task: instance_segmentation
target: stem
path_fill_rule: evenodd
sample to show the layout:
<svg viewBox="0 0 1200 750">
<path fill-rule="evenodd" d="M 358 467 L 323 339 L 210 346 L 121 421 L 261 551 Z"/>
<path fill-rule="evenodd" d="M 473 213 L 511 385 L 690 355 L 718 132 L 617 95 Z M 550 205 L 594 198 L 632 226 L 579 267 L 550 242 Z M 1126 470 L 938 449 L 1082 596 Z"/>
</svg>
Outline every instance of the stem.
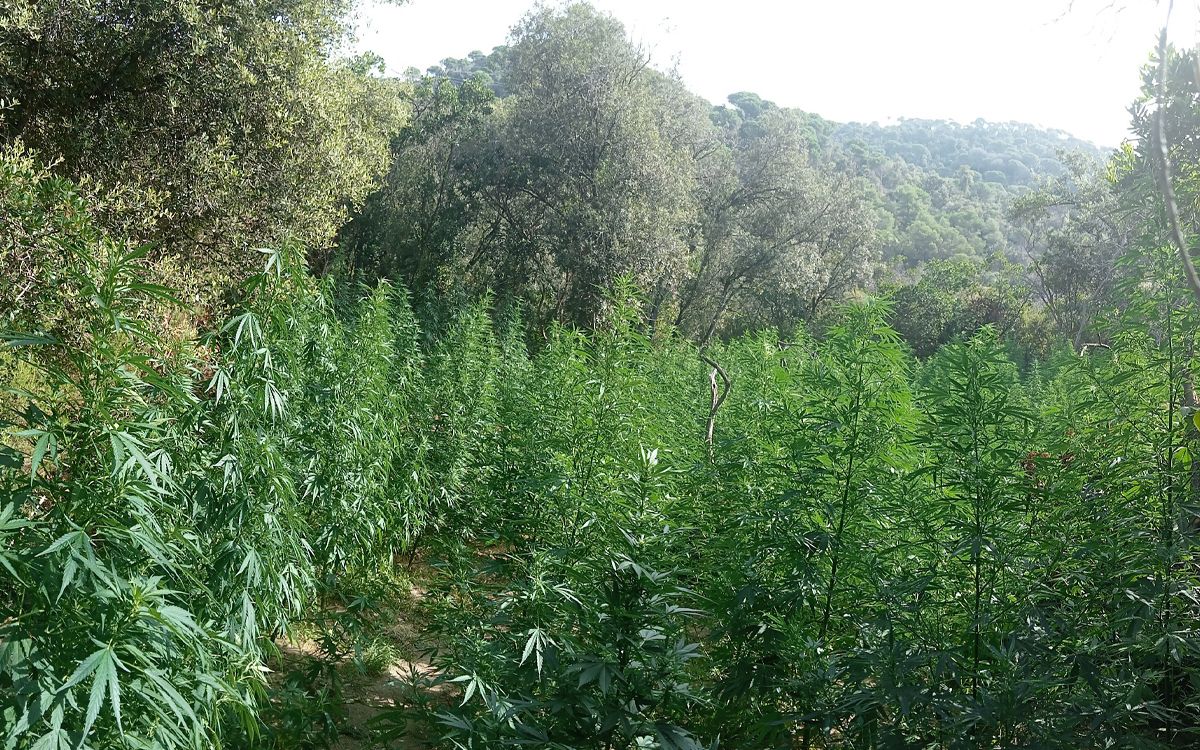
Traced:
<svg viewBox="0 0 1200 750">
<path fill-rule="evenodd" d="M 715 425 L 715 420 L 717 412 L 731 391 L 731 379 L 723 368 L 716 362 L 700 351 L 699 358 L 713 368 L 709 378 L 711 391 L 711 401 L 710 410 L 707 422 L 705 440 L 709 447 L 710 459 L 712 458 L 713 440 Z M 717 381 L 718 374 L 722 380 L 723 388 L 718 396 Z"/>
<path fill-rule="evenodd" d="M 831 615 L 833 598 L 838 580 L 841 547 L 847 518 L 851 487 L 854 474 L 854 467 L 860 418 L 861 400 L 863 389 L 863 367 L 862 356 L 860 352 L 852 406 L 854 420 L 851 433 L 851 438 L 847 448 L 849 454 L 845 479 L 842 486 L 841 500 L 838 524 L 834 540 L 834 551 L 819 632 L 819 640 L 825 640 Z"/>
<path fill-rule="evenodd" d="M 1155 138 L 1159 159 L 1158 168 L 1155 172 L 1162 196 L 1170 227 L 1169 236 L 1176 249 L 1188 283 L 1198 304 L 1200 304 L 1200 278 L 1190 256 L 1189 249 L 1182 229 L 1176 197 L 1172 181 L 1168 142 L 1166 137 L 1165 110 L 1167 38 L 1167 26 L 1165 22 L 1160 34 L 1158 49 L 1159 62 Z M 1173 0 L 1168 6 L 1167 19 L 1168 23 L 1173 4 Z"/>
</svg>

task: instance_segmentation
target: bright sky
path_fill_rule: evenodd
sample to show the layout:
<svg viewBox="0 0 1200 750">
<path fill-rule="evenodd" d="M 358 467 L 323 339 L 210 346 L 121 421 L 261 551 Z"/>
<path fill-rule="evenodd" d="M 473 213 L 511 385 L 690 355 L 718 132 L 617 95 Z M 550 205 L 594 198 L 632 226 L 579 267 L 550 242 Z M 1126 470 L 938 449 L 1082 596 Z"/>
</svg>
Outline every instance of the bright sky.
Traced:
<svg viewBox="0 0 1200 750">
<path fill-rule="evenodd" d="M 750 90 L 781 105 L 808 110 L 837 121 L 884 122 L 900 117 L 1016 121 L 1061 129 L 1104 146 L 1116 146 L 1126 134 L 1127 108 L 1139 92 L 1139 70 L 1154 48 L 1166 5 L 1150 0 L 726 0 L 593 0 L 593 4 L 622 20 L 632 37 L 650 49 L 657 68 L 675 65 L 689 88 L 717 104 L 735 91 Z M 391 72 L 426 68 L 447 57 L 462 57 L 474 49 L 486 52 L 505 41 L 509 29 L 532 5 L 532 0 L 412 0 L 408 5 L 370 4 L 361 12 L 359 47 L 382 54 Z M 1199 16 L 1195 1 L 1178 2 L 1171 23 L 1172 42 L 1194 45 Z"/>
</svg>

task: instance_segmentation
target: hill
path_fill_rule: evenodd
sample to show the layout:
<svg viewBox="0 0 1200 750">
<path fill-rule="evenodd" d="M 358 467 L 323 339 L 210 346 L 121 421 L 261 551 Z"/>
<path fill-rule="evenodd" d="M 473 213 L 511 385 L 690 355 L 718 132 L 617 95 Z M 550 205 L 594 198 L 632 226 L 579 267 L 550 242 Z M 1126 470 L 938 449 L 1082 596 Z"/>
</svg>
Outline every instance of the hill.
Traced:
<svg viewBox="0 0 1200 750">
<path fill-rule="evenodd" d="M 784 108 L 749 91 L 730 94 L 727 103 L 711 107 L 713 122 L 754 121 L 767 112 L 781 112 L 804 123 L 814 161 L 865 178 L 875 187 L 872 201 L 878 210 L 882 258 L 893 266 L 911 270 L 932 259 L 987 259 L 998 255 L 1015 262 L 1027 262 L 1027 230 L 1011 219 L 1014 199 L 1070 172 L 1071 159 L 1100 164 L 1107 150 L 1063 131 L 1016 122 L 991 122 L 981 118 L 965 124 L 947 120 L 903 118 L 892 124 L 839 123 L 804 110 Z M 486 54 L 477 50 L 462 58 L 447 58 L 426 71 L 425 77 L 448 80 L 458 86 L 473 78 L 490 89 L 498 99 L 510 97 L 510 46 L 499 46 Z"/>
</svg>

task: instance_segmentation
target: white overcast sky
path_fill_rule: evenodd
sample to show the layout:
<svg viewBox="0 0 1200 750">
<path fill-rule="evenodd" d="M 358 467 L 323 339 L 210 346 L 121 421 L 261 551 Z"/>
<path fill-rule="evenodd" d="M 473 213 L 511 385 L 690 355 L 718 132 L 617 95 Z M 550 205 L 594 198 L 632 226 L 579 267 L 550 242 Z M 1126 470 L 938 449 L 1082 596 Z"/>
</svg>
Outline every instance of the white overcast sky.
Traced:
<svg viewBox="0 0 1200 750">
<path fill-rule="evenodd" d="M 1104 146 L 1115 146 L 1126 136 L 1127 108 L 1139 92 L 1139 68 L 1149 59 L 1166 6 L 1151 0 L 797 0 L 790 2 L 759 0 L 593 0 L 593 4 L 621 19 L 632 37 L 650 49 L 657 68 L 676 66 L 690 89 L 718 104 L 735 91 L 751 90 L 784 106 L 801 108 L 837 121 L 886 122 L 899 117 L 1012 120 L 1061 129 Z M 534 4 L 531 0 L 413 0 L 404 6 L 367 2 L 359 18 L 359 47 L 382 55 L 390 71 L 398 73 L 411 66 L 422 70 L 446 57 L 462 57 L 474 49 L 486 52 L 505 41 L 510 27 Z M 1195 43 L 1198 13 L 1194 2 L 1180 0 L 1171 21 L 1172 41 L 1188 45 Z"/>
</svg>

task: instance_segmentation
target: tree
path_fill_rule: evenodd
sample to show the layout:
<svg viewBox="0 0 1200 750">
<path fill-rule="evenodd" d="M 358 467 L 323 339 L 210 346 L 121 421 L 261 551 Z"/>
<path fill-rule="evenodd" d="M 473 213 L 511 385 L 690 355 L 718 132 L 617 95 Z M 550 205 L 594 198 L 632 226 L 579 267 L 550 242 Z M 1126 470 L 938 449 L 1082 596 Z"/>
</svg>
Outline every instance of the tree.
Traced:
<svg viewBox="0 0 1200 750">
<path fill-rule="evenodd" d="M 751 324 L 790 322 L 812 316 L 821 307 L 867 278 L 876 250 L 873 221 L 866 209 L 860 187 L 844 174 L 825 175 L 809 162 L 805 123 L 789 111 L 766 108 L 757 117 L 740 120 L 725 132 L 726 149 L 713 157 L 715 164 L 703 172 L 706 182 L 691 272 L 682 288 L 675 324 L 706 342 L 720 329 L 730 311 L 737 310 Z"/>
<path fill-rule="evenodd" d="M 211 300 L 260 261 L 252 248 L 290 238 L 316 250 L 326 246 L 351 205 L 363 200 L 386 165 L 388 141 L 402 114 L 389 84 L 371 75 L 374 58 L 330 62 L 347 38 L 346 0 L 218 4 L 189 0 L 20 0 L 0 25 L 0 80 L 5 81 L 6 108 L 0 112 L 0 139 L 19 140 L 55 166 L 55 173 L 81 182 L 86 193 L 103 197 L 103 224 L 117 234 L 154 245 L 153 259 L 192 269 L 183 278 L 196 294 Z"/>
<path fill-rule="evenodd" d="M 688 177 L 691 167 L 691 154 L 671 143 L 659 130 L 647 54 L 628 40 L 620 22 L 586 4 L 575 3 L 558 10 L 536 10 L 514 30 L 510 84 L 514 93 L 509 106 L 502 109 L 505 148 L 503 156 L 503 201 L 520 204 L 525 220 L 505 251 L 522 259 L 543 257 L 535 308 L 578 324 L 592 324 L 614 279 L 628 274 L 645 286 L 680 274 L 682 254 L 681 230 L 692 214 Z"/>
<path fill-rule="evenodd" d="M 503 98 L 509 94 L 506 78 L 508 67 L 508 47 L 501 44 L 486 55 L 480 51 L 473 51 L 465 58 L 444 58 L 440 64 L 428 68 L 426 72 L 430 77 L 447 79 L 458 87 L 473 78 L 482 77 L 482 82 L 498 97 Z"/>
<path fill-rule="evenodd" d="M 928 357 L 956 338 L 969 337 L 985 325 L 992 325 L 998 333 L 1008 335 L 1020 325 L 1022 313 L 1028 305 L 1028 292 L 1023 283 L 1014 282 L 1014 274 L 1023 281 L 1023 270 L 1002 266 L 999 273 L 993 273 L 985 263 L 963 259 L 952 260 L 932 260 L 923 267 L 921 275 L 915 282 L 886 284 L 883 288 L 893 301 L 891 324 L 908 343 L 918 357 Z M 990 284 L 984 281 L 989 276 L 993 277 Z"/>
<path fill-rule="evenodd" d="M 1148 201 L 1162 206 L 1151 210 L 1161 214 L 1161 234 L 1174 248 L 1178 256 L 1181 275 L 1200 305 L 1200 281 L 1188 238 L 1196 234 L 1198 197 L 1200 190 L 1193 165 L 1200 163 L 1200 135 L 1196 123 L 1197 107 L 1196 92 L 1200 85 L 1200 52 L 1196 48 L 1179 51 L 1167 43 L 1167 30 L 1164 26 L 1160 36 L 1155 65 L 1147 65 L 1143 71 L 1143 93 L 1133 108 L 1132 129 L 1139 137 L 1137 150 L 1126 155 L 1137 161 L 1126 173 L 1125 186 L 1143 209 Z"/>
<path fill-rule="evenodd" d="M 1014 207 L 1014 218 L 1028 226 L 1029 238 L 1027 249 L 1034 291 L 1052 318 L 1059 335 L 1071 340 L 1077 352 L 1086 339 L 1098 337 L 1098 316 L 1114 303 L 1120 275 L 1118 260 L 1133 239 L 1134 231 L 1129 215 L 1121 213 L 1115 187 L 1096 165 L 1085 159 L 1069 158 L 1069 174 L 1050 182 L 1042 189 L 1022 197 Z"/>
<path fill-rule="evenodd" d="M 476 76 L 456 85 L 455 73 L 413 82 L 413 120 L 395 144 L 395 162 L 384 192 L 372 200 L 343 235 L 343 252 L 352 264 L 365 264 L 383 275 L 400 275 L 416 287 L 438 278 L 444 292 L 453 286 L 476 294 L 489 287 L 525 303 L 528 319 L 535 327 L 555 319 L 587 327 L 596 323 L 615 280 L 627 275 L 665 304 L 683 271 L 685 235 L 695 216 L 695 161 L 713 145 L 705 109 L 677 80 L 649 68 L 646 53 L 630 42 L 620 22 L 581 2 L 532 12 L 515 29 L 505 52 L 476 60 L 503 65 L 490 78 L 503 81 L 509 97 L 494 102 L 487 93 L 488 78 Z"/>
<path fill-rule="evenodd" d="M 392 144 L 392 166 L 380 189 L 368 197 L 355 219 L 344 227 L 339 238 L 345 264 L 370 276 L 402 280 L 414 289 L 446 291 L 459 284 L 464 275 L 474 272 L 481 255 L 468 245 L 481 201 L 479 184 L 485 172 L 486 147 L 496 100 L 484 77 L 477 75 L 457 85 L 449 78 L 424 77 L 411 82 L 404 93 L 411 117 Z M 488 241 L 486 229 L 478 244 Z"/>
</svg>

